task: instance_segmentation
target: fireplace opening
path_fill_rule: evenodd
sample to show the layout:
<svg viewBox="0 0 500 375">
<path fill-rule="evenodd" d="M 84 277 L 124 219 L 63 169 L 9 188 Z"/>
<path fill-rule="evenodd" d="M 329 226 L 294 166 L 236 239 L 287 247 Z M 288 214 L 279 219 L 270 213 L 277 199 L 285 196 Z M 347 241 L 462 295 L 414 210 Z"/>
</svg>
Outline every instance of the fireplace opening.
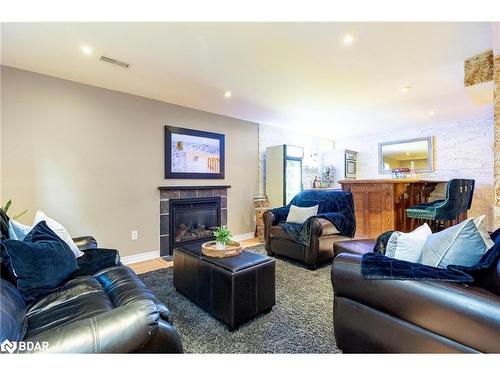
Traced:
<svg viewBox="0 0 500 375">
<path fill-rule="evenodd" d="M 220 226 L 221 220 L 221 202 L 220 197 L 212 197 L 208 198 L 193 198 L 170 200 L 170 213 L 171 217 L 170 224 L 170 240 L 172 249 L 177 246 L 188 243 L 209 241 L 214 239 L 213 232 L 214 228 Z"/>
</svg>

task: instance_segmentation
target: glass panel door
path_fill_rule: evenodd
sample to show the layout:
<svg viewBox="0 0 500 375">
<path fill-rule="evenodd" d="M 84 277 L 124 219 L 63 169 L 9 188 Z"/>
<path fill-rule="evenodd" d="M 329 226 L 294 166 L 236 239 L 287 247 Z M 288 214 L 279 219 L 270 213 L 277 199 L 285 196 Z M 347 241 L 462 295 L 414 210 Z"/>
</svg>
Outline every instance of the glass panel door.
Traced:
<svg viewBox="0 0 500 375">
<path fill-rule="evenodd" d="M 285 200 L 285 204 L 288 204 L 295 195 L 299 193 L 302 189 L 302 164 L 300 160 L 286 160 L 285 169 L 286 167 L 286 179 Z"/>
</svg>

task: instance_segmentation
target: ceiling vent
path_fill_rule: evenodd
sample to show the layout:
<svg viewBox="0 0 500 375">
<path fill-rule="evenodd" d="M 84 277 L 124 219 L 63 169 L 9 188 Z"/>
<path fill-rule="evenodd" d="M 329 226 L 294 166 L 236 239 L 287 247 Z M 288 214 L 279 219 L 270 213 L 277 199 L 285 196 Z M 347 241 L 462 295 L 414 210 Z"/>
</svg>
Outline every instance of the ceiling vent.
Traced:
<svg viewBox="0 0 500 375">
<path fill-rule="evenodd" d="M 130 64 L 113 58 L 102 55 L 100 58 L 101 61 L 119 66 L 126 69 L 127 68 L 131 65 Z"/>
</svg>

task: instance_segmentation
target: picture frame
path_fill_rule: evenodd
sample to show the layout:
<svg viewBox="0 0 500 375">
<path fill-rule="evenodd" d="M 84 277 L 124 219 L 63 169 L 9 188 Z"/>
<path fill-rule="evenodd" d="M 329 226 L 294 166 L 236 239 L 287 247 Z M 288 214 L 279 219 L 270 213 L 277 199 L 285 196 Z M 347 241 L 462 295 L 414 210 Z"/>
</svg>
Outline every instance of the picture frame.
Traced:
<svg viewBox="0 0 500 375">
<path fill-rule="evenodd" d="M 165 179 L 225 179 L 225 135 L 222 134 L 176 127 L 165 125 L 165 145 L 164 149 L 165 159 Z"/>
</svg>

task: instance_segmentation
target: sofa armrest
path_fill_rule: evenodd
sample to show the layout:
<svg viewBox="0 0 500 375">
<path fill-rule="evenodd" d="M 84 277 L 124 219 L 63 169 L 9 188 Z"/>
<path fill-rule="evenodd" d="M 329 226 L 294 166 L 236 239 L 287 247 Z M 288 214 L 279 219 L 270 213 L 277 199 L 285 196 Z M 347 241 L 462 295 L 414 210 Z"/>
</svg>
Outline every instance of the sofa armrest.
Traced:
<svg viewBox="0 0 500 375">
<path fill-rule="evenodd" d="M 270 235 L 271 227 L 277 224 L 277 220 L 275 216 L 271 210 L 268 210 L 263 213 L 264 231 L 264 237 L 265 247 L 266 251 L 271 252 L 271 239 Z"/>
<path fill-rule="evenodd" d="M 83 236 L 79 237 L 73 238 L 73 240 L 79 249 L 81 251 L 86 252 L 84 251 L 90 249 L 94 248 L 97 248 L 97 242 L 95 238 L 91 236 Z"/>
<path fill-rule="evenodd" d="M 365 279 L 361 274 L 361 256 L 352 254 L 339 254 L 334 260 L 331 274 L 334 293 L 334 300 L 347 299 L 381 312 L 482 352 L 500 352 L 500 297 L 480 288 L 445 282 L 404 280 L 381 280 Z"/>
<path fill-rule="evenodd" d="M 121 306 L 105 313 L 89 318 L 78 321 L 29 337 L 26 341 L 33 342 L 48 342 L 48 347 L 44 348 L 43 352 L 56 353 L 129 353 L 139 350 L 147 344 L 158 327 L 159 317 L 159 312 L 154 302 L 149 300 L 140 300 L 129 304 Z"/>
<path fill-rule="evenodd" d="M 183 353 L 183 348 L 182 344 L 181 339 L 176 329 L 168 322 L 162 319 L 160 319 L 158 324 L 159 328 L 154 334 L 150 341 L 143 347 L 138 352 L 145 353 Z"/>
<path fill-rule="evenodd" d="M 290 210 L 290 206 L 282 206 L 284 207 L 275 208 L 268 210 L 272 212 L 275 217 L 275 224 L 286 221 L 287 218 Z"/>
<path fill-rule="evenodd" d="M 333 223 L 326 219 L 317 217 L 314 217 L 311 222 L 311 236 L 314 236 L 313 235 L 318 237 L 338 234 L 339 232 Z"/>
</svg>

